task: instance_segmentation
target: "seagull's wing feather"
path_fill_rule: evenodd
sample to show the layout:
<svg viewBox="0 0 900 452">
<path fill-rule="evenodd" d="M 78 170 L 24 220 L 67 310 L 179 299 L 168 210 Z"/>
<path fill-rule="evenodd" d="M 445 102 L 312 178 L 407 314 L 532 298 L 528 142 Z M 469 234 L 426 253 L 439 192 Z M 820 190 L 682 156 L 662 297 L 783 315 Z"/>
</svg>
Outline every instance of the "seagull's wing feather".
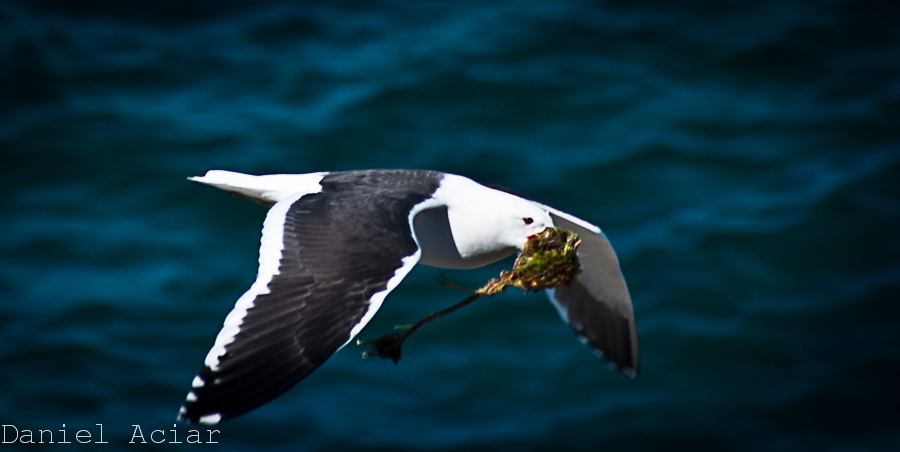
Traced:
<svg viewBox="0 0 900 452">
<path fill-rule="evenodd" d="M 610 244 L 598 227 L 563 212 L 544 206 L 548 210 L 555 225 L 576 232 L 582 241 L 576 251 L 583 271 L 569 286 L 564 285 L 548 291 L 548 295 L 564 320 L 569 323 L 580 338 L 602 354 L 609 363 L 629 377 L 635 378 L 639 370 L 639 350 L 632 303 L 617 257 Z"/>
</svg>

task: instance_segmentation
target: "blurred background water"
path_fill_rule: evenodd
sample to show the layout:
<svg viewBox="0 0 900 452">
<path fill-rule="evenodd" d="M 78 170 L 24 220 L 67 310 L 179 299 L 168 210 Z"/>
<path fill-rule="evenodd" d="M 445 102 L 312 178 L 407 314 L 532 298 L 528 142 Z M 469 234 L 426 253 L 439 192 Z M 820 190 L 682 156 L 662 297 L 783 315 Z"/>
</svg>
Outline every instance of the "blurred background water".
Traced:
<svg viewBox="0 0 900 452">
<path fill-rule="evenodd" d="M 574 339 L 543 295 L 512 293 L 483 300 L 416 333 L 399 364 L 360 358 L 361 347 L 348 346 L 295 389 L 259 410 L 221 425 L 218 448 L 284 450 L 899 450 L 900 341 L 900 5 L 891 1 L 742 1 L 316 2 L 162 1 L 156 2 L 8 0 L 0 3 L 0 232 L 0 422 L 23 429 L 90 428 L 101 422 L 110 445 L 127 445 L 134 423 L 150 429 L 168 429 L 228 310 L 255 277 L 259 233 L 266 209 L 184 180 L 214 168 L 260 174 L 372 168 L 427 168 L 463 174 L 486 183 L 502 185 L 600 225 L 615 246 L 632 293 L 642 348 L 642 373 L 634 383 L 613 372 Z M 438 270 L 422 267 L 405 279 L 362 335 L 370 339 L 461 299 L 466 295 L 437 285 Z M 444 273 L 459 284 L 476 287 L 509 262 L 483 270 Z"/>
</svg>

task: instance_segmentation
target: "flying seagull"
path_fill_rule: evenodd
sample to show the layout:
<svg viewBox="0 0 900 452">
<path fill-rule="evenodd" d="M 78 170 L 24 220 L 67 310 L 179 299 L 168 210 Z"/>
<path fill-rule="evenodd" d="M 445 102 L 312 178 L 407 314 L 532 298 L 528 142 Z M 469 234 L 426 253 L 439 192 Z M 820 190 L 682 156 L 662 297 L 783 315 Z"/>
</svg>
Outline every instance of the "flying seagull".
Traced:
<svg viewBox="0 0 900 452">
<path fill-rule="evenodd" d="M 186 422 L 213 424 L 260 407 L 298 383 L 354 338 L 372 318 L 384 300 L 417 263 L 441 268 L 470 269 L 488 265 L 520 251 L 529 237 L 553 225 L 578 233 L 582 241 L 577 251 L 583 272 L 570 284 L 546 291 L 551 301 L 582 342 L 594 348 L 614 368 L 634 379 L 639 371 L 639 350 L 630 296 L 613 249 L 598 227 L 564 212 L 457 175 L 425 170 L 373 170 L 256 176 L 215 169 L 191 180 L 270 206 L 262 231 L 257 279 L 237 301 L 213 344 L 177 418 Z"/>
</svg>

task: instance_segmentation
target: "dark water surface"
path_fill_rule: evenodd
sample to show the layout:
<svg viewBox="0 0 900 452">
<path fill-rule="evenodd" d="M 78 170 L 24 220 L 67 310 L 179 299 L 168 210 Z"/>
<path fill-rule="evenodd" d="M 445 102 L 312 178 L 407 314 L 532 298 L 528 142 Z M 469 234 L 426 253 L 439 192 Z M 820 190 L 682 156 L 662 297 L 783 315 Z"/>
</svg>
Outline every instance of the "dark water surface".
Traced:
<svg viewBox="0 0 900 452">
<path fill-rule="evenodd" d="M 900 450 L 900 233 L 900 9 L 896 1 L 466 2 L 155 2 L 150 6 L 100 0 L 0 2 L 0 232 L 0 422 L 21 429 L 69 429 L 68 436 L 102 423 L 106 448 L 127 447 L 135 426 L 167 431 L 228 310 L 255 277 L 259 233 L 266 209 L 184 180 L 212 168 L 261 173 L 400 167 L 444 170 L 510 188 L 601 225 L 616 248 L 632 293 L 642 348 L 642 374 L 633 382 L 607 369 L 567 330 L 543 295 L 513 293 L 486 299 L 423 329 L 408 344 L 401 364 L 359 358 L 362 347 L 348 346 L 300 385 L 271 404 L 218 427 L 218 449 L 322 450 Z M 361 336 L 370 339 L 466 296 L 436 284 L 437 269 L 414 269 Z M 503 266 L 445 274 L 461 285 L 478 286 Z M 189 427 L 178 425 L 178 441 L 185 441 Z"/>
</svg>

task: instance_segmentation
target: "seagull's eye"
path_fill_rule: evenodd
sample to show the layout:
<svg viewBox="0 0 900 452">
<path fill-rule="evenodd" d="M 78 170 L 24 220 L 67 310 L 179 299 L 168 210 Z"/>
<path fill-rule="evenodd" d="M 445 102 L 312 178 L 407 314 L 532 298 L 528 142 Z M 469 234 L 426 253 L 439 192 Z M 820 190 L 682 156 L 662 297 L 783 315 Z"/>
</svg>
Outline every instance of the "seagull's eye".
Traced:
<svg viewBox="0 0 900 452">
<path fill-rule="evenodd" d="M 533 219 L 529 217 L 524 217 L 526 218 L 522 218 L 523 221 L 525 225 L 529 225 L 533 223 L 534 220 Z"/>
</svg>

